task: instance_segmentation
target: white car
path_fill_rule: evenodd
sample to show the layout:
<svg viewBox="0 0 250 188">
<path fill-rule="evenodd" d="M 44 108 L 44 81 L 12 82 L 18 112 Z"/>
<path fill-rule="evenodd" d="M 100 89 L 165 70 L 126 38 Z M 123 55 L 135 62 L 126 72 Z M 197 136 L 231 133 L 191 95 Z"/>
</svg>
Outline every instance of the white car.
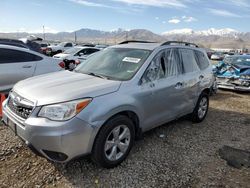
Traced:
<svg viewBox="0 0 250 188">
<path fill-rule="evenodd" d="M 74 45 L 74 44 L 70 42 L 63 42 L 57 45 L 52 45 L 47 47 L 47 52 L 45 53 L 50 54 L 56 54 L 64 52 L 64 51 L 69 49 L 75 46 Z"/>
<path fill-rule="evenodd" d="M 217 52 L 211 55 L 211 60 L 223 60 L 225 56 L 225 54 L 221 52 Z"/>
<path fill-rule="evenodd" d="M 30 77 L 47 73 L 55 72 L 58 71 L 63 70 L 60 61 L 28 49 L 7 45 L 0 45 L 0 92 L 8 92 L 17 82 Z"/>
<path fill-rule="evenodd" d="M 69 61 L 74 60 L 74 61 L 77 60 L 82 61 L 86 60 L 87 57 L 92 54 L 96 52 L 100 51 L 100 49 L 92 47 L 84 47 L 76 46 L 76 47 L 69 49 L 62 53 L 54 55 L 53 58 L 63 60 L 71 60 Z"/>
</svg>

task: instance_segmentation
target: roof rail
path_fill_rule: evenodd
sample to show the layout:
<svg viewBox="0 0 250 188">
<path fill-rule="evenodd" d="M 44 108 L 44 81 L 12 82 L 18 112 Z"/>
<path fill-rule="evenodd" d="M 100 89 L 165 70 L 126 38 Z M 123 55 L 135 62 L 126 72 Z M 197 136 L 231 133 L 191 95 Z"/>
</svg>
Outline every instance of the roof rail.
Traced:
<svg viewBox="0 0 250 188">
<path fill-rule="evenodd" d="M 168 45 L 180 45 L 194 47 L 198 48 L 200 47 L 196 44 L 187 42 L 177 41 L 168 41 L 163 43 L 162 42 L 161 46 Z"/>
<path fill-rule="evenodd" d="M 133 40 L 126 40 L 128 41 L 124 41 L 118 44 L 122 44 L 135 43 L 156 43 L 151 41 L 147 41 Z"/>
</svg>

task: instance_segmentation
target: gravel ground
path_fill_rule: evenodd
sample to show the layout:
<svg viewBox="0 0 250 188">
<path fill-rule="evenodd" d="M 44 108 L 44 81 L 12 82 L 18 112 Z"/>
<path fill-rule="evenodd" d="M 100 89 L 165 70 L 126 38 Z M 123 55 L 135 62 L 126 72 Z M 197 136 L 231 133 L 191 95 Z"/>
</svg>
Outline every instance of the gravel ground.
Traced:
<svg viewBox="0 0 250 188">
<path fill-rule="evenodd" d="M 193 124 L 184 118 L 180 120 L 169 123 L 144 134 L 144 138 L 136 142 L 127 160 L 118 167 L 113 169 L 105 169 L 97 167 L 87 158 L 80 159 L 71 162 L 67 165 L 54 164 L 33 154 L 7 127 L 0 126 L 0 187 L 90 187 L 233 187 L 250 187 L 250 168 L 235 169 L 227 165 L 225 161 L 220 158 L 218 154 L 218 149 L 225 145 L 250 151 L 250 94 L 242 94 L 226 91 L 220 91 L 217 95 L 211 97 L 209 113 L 205 121 L 199 124 Z"/>
</svg>

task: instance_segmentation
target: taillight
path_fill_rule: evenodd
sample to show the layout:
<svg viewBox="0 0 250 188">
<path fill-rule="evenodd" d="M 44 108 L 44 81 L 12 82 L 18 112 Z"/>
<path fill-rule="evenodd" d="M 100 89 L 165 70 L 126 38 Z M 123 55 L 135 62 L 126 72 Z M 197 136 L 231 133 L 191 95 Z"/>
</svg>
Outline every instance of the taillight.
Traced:
<svg viewBox="0 0 250 188">
<path fill-rule="evenodd" d="M 63 61 L 59 63 L 59 65 L 61 68 L 65 68 L 65 63 Z"/>
<path fill-rule="evenodd" d="M 75 64 L 78 65 L 81 63 L 79 60 L 75 60 Z"/>
</svg>

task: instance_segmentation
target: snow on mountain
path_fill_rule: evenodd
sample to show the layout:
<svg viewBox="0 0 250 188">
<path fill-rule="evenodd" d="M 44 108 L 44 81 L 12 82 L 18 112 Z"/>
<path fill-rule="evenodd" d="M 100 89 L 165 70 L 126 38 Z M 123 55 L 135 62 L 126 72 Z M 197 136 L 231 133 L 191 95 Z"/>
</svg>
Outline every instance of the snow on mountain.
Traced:
<svg viewBox="0 0 250 188">
<path fill-rule="evenodd" d="M 239 31 L 229 28 L 219 29 L 211 28 L 207 30 L 195 31 L 191 29 L 187 28 L 183 28 L 185 29 L 179 29 L 168 31 L 161 34 L 165 36 L 174 35 L 193 35 L 208 36 L 212 35 L 223 36 L 233 36 L 240 33 Z"/>
</svg>

